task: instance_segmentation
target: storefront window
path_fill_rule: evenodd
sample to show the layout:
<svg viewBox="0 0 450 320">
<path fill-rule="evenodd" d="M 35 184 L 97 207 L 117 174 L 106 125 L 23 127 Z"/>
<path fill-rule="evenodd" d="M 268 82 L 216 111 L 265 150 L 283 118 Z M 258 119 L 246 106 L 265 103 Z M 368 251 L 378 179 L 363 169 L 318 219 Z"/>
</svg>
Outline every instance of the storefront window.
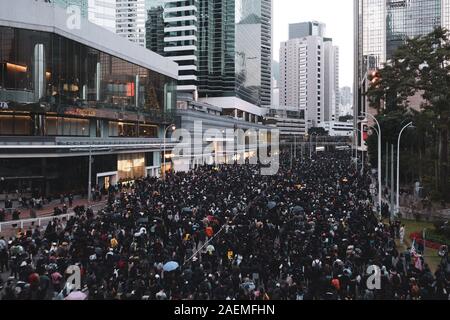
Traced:
<svg viewBox="0 0 450 320">
<path fill-rule="evenodd" d="M 17 135 L 26 136 L 31 135 L 31 116 L 7 115 L 0 115 L 0 135 L 6 136 L 10 135 L 11 136 Z"/>
<path fill-rule="evenodd" d="M 157 138 L 158 136 L 158 129 L 156 126 L 146 125 L 140 124 L 139 129 L 139 135 L 140 137 L 151 138 Z"/>
<path fill-rule="evenodd" d="M 90 134 L 89 119 L 81 119 L 58 117 L 46 117 L 46 134 L 49 136 L 89 136 Z"/>
<path fill-rule="evenodd" d="M 145 154 L 141 153 L 137 154 L 118 154 L 118 173 L 119 181 L 123 181 L 134 180 L 145 176 Z"/>
<path fill-rule="evenodd" d="M 176 102 L 176 81 L 169 77 L 84 45 L 56 34 L 45 32 L 5 27 L 0 27 L 0 101 L 11 101 L 23 104 L 31 104 L 39 101 L 49 103 L 53 111 L 64 112 L 65 108 L 81 107 L 121 109 L 123 111 L 137 111 L 156 110 L 161 111 L 174 109 Z M 76 130 L 71 130 L 69 134 L 81 134 Z M 45 72 L 36 72 L 43 68 Z"/>
</svg>

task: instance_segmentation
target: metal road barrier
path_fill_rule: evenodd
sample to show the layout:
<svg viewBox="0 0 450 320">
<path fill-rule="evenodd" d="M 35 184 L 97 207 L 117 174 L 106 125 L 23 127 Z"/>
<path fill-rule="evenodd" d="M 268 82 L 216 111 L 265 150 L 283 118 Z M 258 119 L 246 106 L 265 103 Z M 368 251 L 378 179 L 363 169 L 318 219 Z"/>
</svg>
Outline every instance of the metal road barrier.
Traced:
<svg viewBox="0 0 450 320">
<path fill-rule="evenodd" d="M 69 213 L 56 216 L 51 215 L 49 216 L 45 216 L 37 218 L 29 219 L 18 220 L 3 222 L 0 223 L 0 233 L 5 230 L 18 227 L 22 228 L 30 226 L 38 226 L 40 227 L 51 221 L 55 219 L 69 219 L 77 214 L 73 211 Z M 89 206 L 89 208 L 95 208 L 104 206 L 106 203 L 103 202 Z"/>
</svg>

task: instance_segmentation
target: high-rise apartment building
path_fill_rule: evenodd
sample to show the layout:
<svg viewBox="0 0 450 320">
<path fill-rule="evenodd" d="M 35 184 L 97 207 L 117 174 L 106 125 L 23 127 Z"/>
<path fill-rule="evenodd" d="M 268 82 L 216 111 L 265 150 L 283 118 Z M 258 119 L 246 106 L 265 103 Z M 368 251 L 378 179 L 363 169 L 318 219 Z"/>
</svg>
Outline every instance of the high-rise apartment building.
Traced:
<svg viewBox="0 0 450 320">
<path fill-rule="evenodd" d="M 332 39 L 328 38 L 324 38 L 324 53 L 325 57 L 324 66 L 325 98 L 324 113 L 325 121 L 335 121 L 339 114 L 339 48 L 332 43 Z"/>
<path fill-rule="evenodd" d="M 353 97 L 352 90 L 350 87 L 346 86 L 341 88 L 340 89 L 340 104 L 343 106 L 351 106 L 353 102 Z"/>
<path fill-rule="evenodd" d="M 88 17 L 89 21 L 110 31 L 116 33 L 116 0 L 88 0 Z"/>
<path fill-rule="evenodd" d="M 116 33 L 121 36 L 141 46 L 145 46 L 145 23 L 146 19 L 145 4 L 145 0 L 116 0 Z"/>
<path fill-rule="evenodd" d="M 279 85 L 280 95 L 280 105 L 295 107 L 299 109 L 304 109 L 308 127 L 316 127 L 321 125 L 325 121 L 333 121 L 338 113 L 339 89 L 339 47 L 333 46 L 332 39 L 322 37 L 326 25 L 316 22 L 307 22 L 289 26 L 292 31 L 296 31 L 298 35 L 306 34 L 307 35 L 296 39 L 294 35 L 295 32 L 291 32 L 292 39 L 282 43 L 280 49 L 280 81 Z M 316 26 L 321 27 L 315 29 L 311 26 Z"/>
<path fill-rule="evenodd" d="M 281 43 L 280 52 L 280 105 L 285 106 L 290 106 L 305 110 L 305 117 L 309 127 L 315 127 L 321 124 L 325 119 L 325 114 L 324 110 L 325 102 L 325 54 L 323 38 L 318 36 L 309 36 L 304 38 L 294 39 Z"/>
<path fill-rule="evenodd" d="M 165 0 L 164 4 L 164 56 L 168 57 L 179 65 L 178 92 L 188 92 L 193 93 L 197 91 L 197 53 L 198 49 L 197 44 L 198 0 Z"/>
</svg>

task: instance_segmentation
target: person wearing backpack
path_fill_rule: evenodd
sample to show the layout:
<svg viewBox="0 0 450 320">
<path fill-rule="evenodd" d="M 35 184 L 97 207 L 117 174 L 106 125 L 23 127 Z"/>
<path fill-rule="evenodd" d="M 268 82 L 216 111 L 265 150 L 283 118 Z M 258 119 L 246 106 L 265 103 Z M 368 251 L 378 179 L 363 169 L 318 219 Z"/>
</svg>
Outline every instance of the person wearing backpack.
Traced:
<svg viewBox="0 0 450 320">
<path fill-rule="evenodd" d="M 2 273 L 5 271 L 9 271 L 8 262 L 8 245 L 5 239 L 4 240 L 4 236 L 1 236 L 0 239 L 0 273 Z"/>
</svg>

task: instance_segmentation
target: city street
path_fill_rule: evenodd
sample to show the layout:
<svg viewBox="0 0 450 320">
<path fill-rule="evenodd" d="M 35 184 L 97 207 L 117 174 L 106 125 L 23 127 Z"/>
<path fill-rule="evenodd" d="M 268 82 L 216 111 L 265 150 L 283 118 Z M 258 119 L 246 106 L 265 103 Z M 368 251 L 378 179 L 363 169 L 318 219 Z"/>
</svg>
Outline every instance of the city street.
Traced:
<svg viewBox="0 0 450 320">
<path fill-rule="evenodd" d="M 293 313 L 278 301 L 290 301 L 297 313 L 299 301 L 414 300 L 450 301 L 450 0 L 55 0 L 4 0 L 0 2 L 0 301 L 74 300 L 153 301 L 148 309 L 154 319 L 226 318 L 263 315 L 271 319 L 288 319 Z M 315 308 L 311 314 L 323 309 L 336 313 L 335 308 Z M 125 312 L 139 312 L 133 308 L 120 308 Z M 349 308 L 343 314 L 360 314 Z M 160 318 L 153 310 L 167 313 Z"/>
<path fill-rule="evenodd" d="M 371 180 L 367 170 L 362 177 L 355 169 L 349 152 L 317 153 L 312 160 L 296 161 L 291 171 L 287 153 L 282 154 L 282 167 L 276 176 L 260 176 L 256 166 L 237 166 L 203 167 L 188 173 L 181 173 L 168 176 L 166 181 L 153 179 L 139 181 L 127 192 L 111 195 L 108 205 L 96 216 L 80 217 L 62 221 L 31 235 L 35 240 L 32 244 L 25 238 L 16 240 L 9 244 L 13 252 L 19 252 L 14 264 L 19 280 L 27 282 L 30 262 L 36 271 L 53 279 L 72 263 L 82 265 L 84 285 L 91 299 L 140 299 L 147 295 L 151 299 L 175 299 L 179 298 L 210 299 L 299 299 L 372 299 L 411 298 L 413 293 L 403 285 L 391 283 L 389 287 L 374 292 L 365 284 L 366 270 L 372 261 L 396 259 L 395 263 L 386 264 L 383 270 L 391 281 L 395 281 L 391 274 L 398 273 L 402 282 L 410 282 L 409 277 L 433 276 L 425 263 L 420 269 L 415 268 L 415 257 L 409 257 L 409 251 L 397 252 L 394 244 L 399 230 L 393 225 L 389 227 L 378 222 L 369 191 Z M 57 290 L 50 285 L 45 292 L 35 291 L 27 285 L 17 297 L 26 299 L 63 289 L 57 281 Z M 48 252 L 41 247 L 46 241 L 55 243 Z M 174 263 L 174 269 L 166 269 L 169 261 Z M 439 292 L 430 293 L 435 298 L 439 298 Z M 133 285 L 123 288 L 124 281 Z"/>
</svg>

